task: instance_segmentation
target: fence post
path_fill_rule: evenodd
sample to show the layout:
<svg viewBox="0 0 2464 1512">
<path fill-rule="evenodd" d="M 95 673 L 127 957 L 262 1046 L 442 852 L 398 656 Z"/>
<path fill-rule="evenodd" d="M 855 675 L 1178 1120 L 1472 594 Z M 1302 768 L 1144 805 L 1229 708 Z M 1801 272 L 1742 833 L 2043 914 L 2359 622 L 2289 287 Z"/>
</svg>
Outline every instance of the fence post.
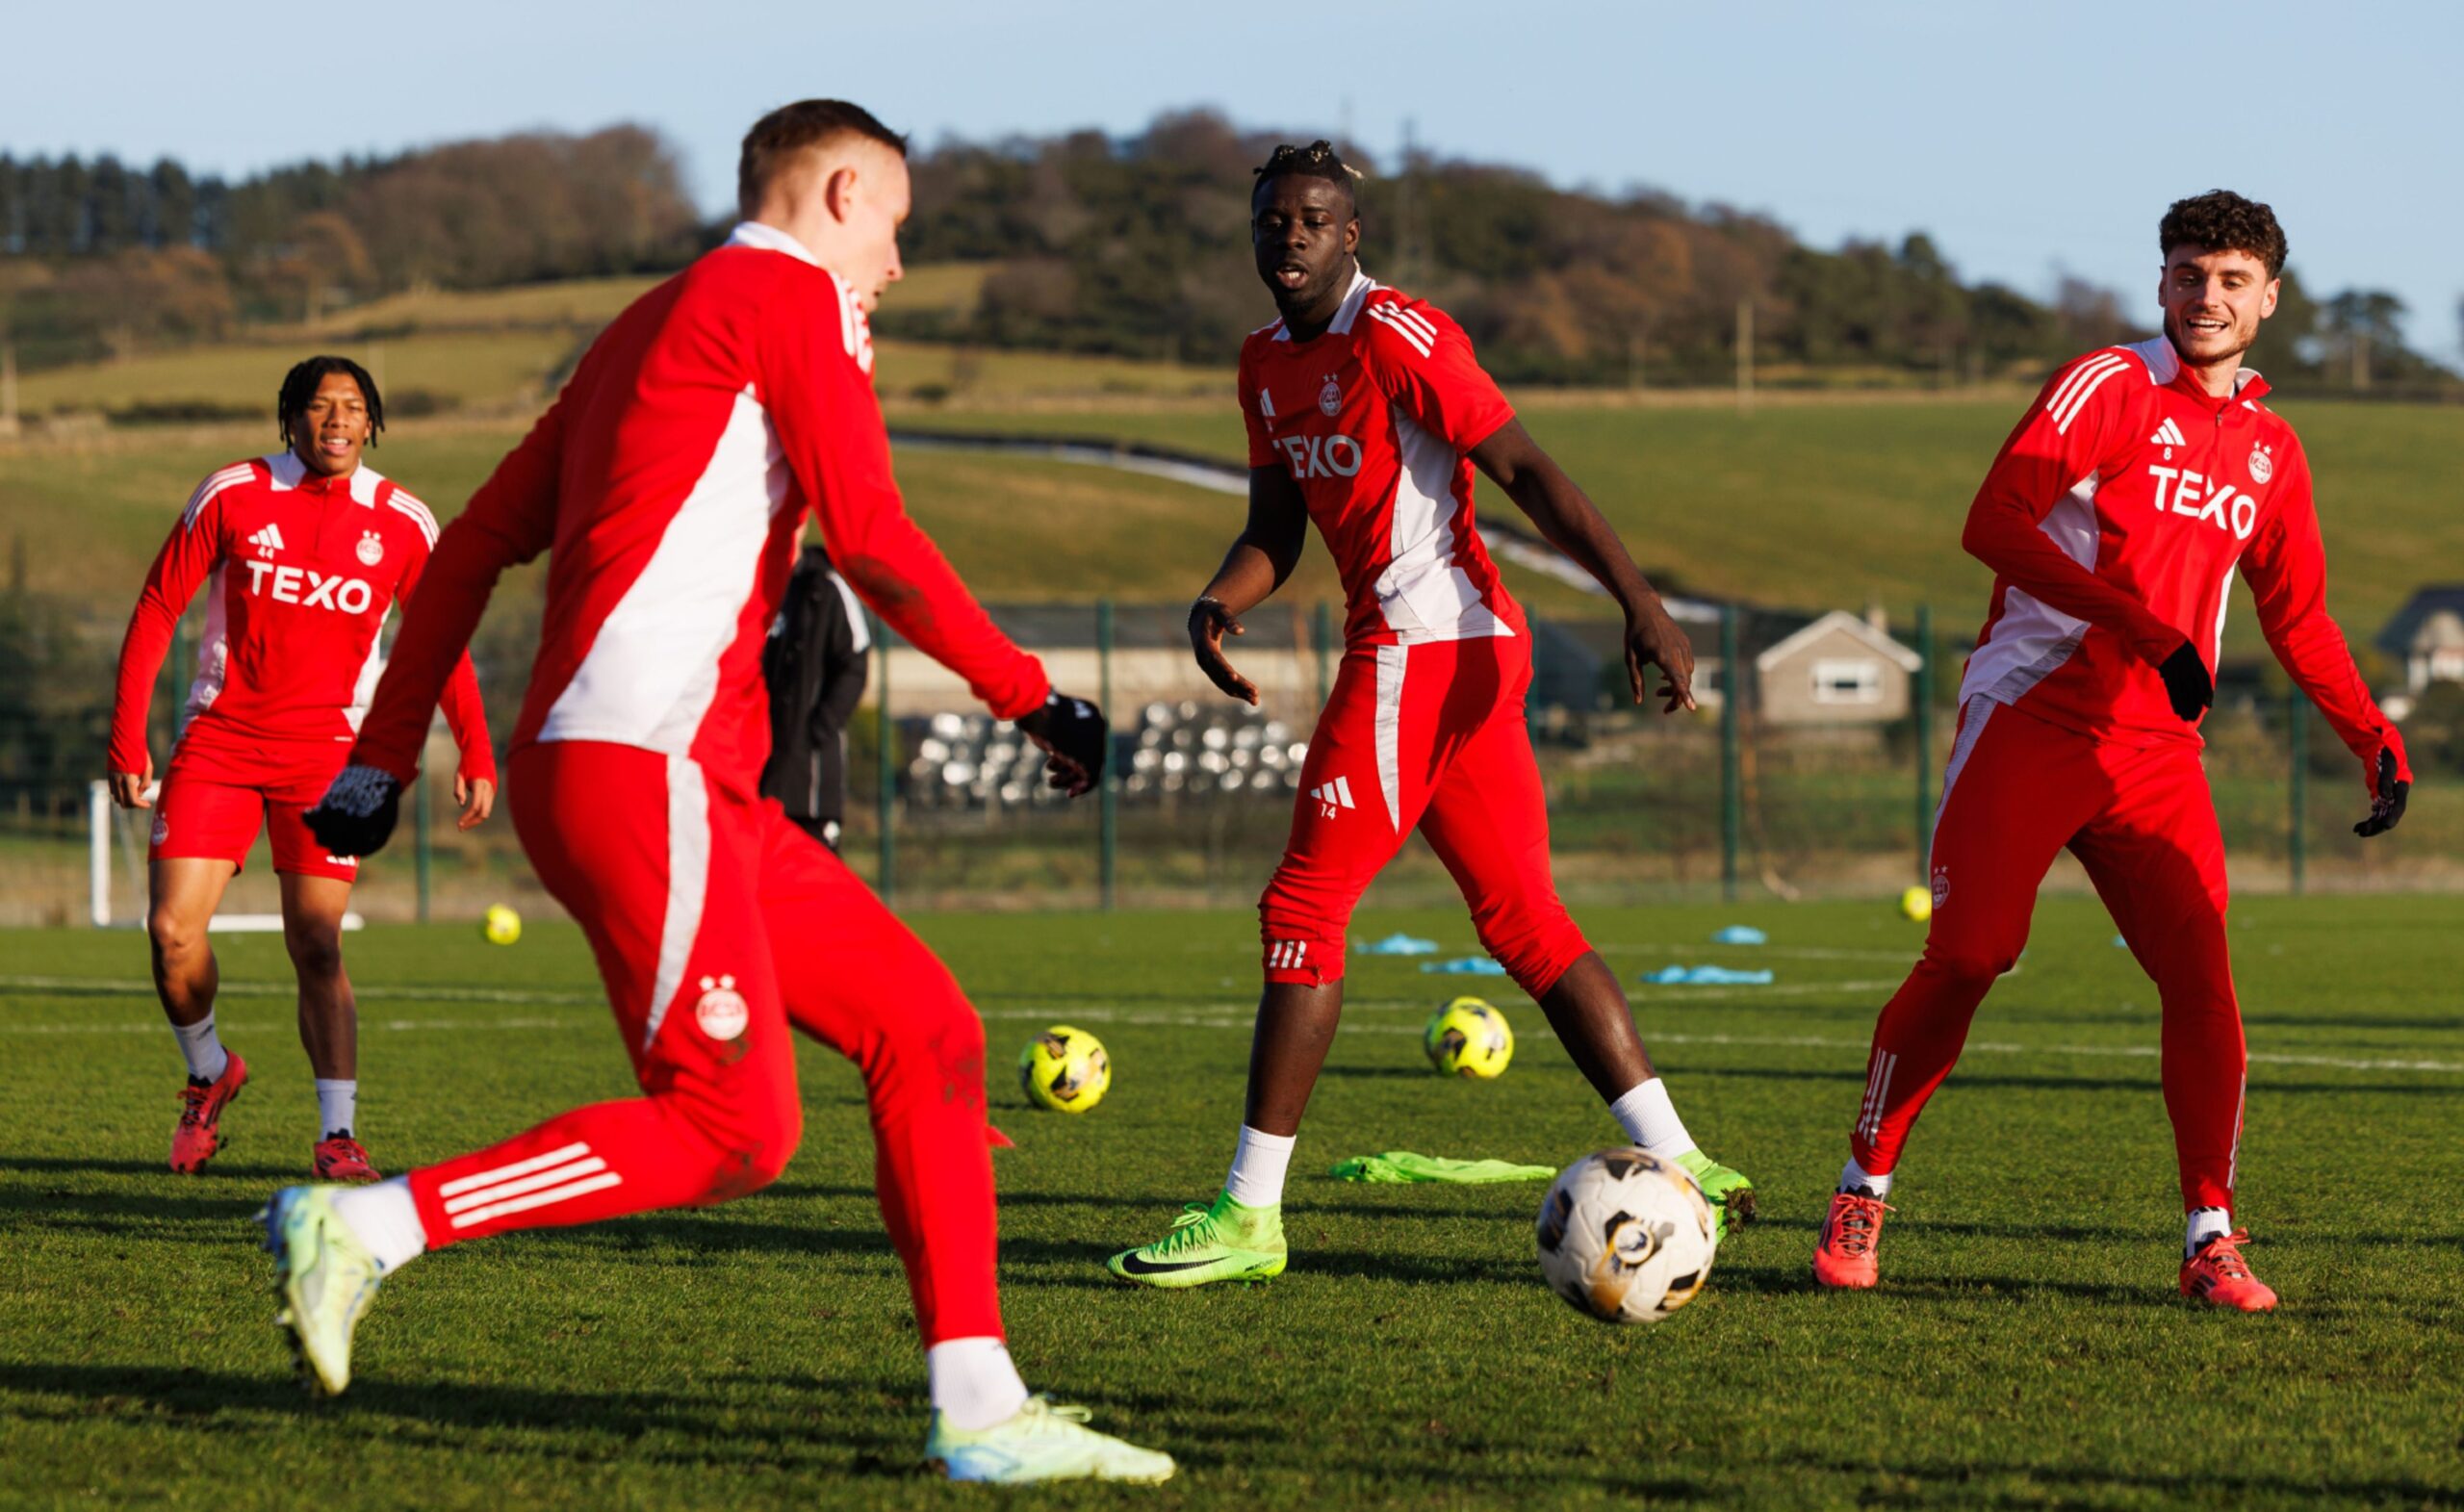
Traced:
<svg viewBox="0 0 2464 1512">
<path fill-rule="evenodd" d="M 1931 790 L 1932 725 L 1936 660 L 1931 605 L 1919 604 L 1916 613 L 1916 635 L 1920 663 L 1915 675 L 1913 701 L 1915 747 L 1915 802 L 1918 881 L 1928 880 L 1934 811 Z"/>
<path fill-rule="evenodd" d="M 879 651 L 877 723 L 877 785 L 878 868 L 876 891 L 886 904 L 892 898 L 895 883 L 894 791 L 897 765 L 891 750 L 895 734 L 890 709 L 890 632 L 886 623 L 873 615 L 873 640 Z"/>
<path fill-rule="evenodd" d="M 417 894 L 417 921 L 423 924 L 428 923 L 431 917 L 432 865 L 432 848 L 430 834 L 430 793 L 434 784 L 432 780 L 414 782 L 415 863 Z"/>
<path fill-rule="evenodd" d="M 2307 735 L 2309 699 L 2297 685 L 2288 693 L 2289 778 L 2289 859 L 2291 891 L 2297 896 L 2303 891 L 2305 863 Z"/>
<path fill-rule="evenodd" d="M 1734 902 L 1737 896 L 1739 857 L 1742 843 L 1741 763 L 1739 741 L 1739 706 L 1744 696 L 1745 678 L 1739 659 L 1737 609 L 1732 602 L 1721 606 L 1722 682 L 1721 730 L 1722 791 L 1722 881 L 1724 901 Z"/>
<path fill-rule="evenodd" d="M 1112 911 L 1116 904 L 1117 806 L 1118 772 L 1114 751 L 1107 749 L 1104 774 L 1099 784 L 1100 906 L 1104 911 Z M 1099 704 L 1113 718 L 1112 669 L 1115 633 L 1114 606 L 1110 599 L 1102 599 L 1096 604 L 1096 632 L 1098 660 Z"/>
<path fill-rule="evenodd" d="M 1316 656 L 1319 703 L 1322 708 L 1331 692 L 1330 654 L 1334 638 L 1332 627 L 1330 606 L 1326 600 L 1321 599 L 1315 604 L 1313 618 L 1313 640 Z"/>
</svg>

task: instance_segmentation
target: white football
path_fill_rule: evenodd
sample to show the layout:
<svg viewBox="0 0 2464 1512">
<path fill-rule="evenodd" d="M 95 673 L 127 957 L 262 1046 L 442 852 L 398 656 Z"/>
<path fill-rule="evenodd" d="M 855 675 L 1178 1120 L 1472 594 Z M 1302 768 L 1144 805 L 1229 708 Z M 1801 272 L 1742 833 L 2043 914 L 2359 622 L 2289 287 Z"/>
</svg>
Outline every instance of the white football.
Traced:
<svg viewBox="0 0 2464 1512">
<path fill-rule="evenodd" d="M 1544 1200 L 1536 1227 L 1537 1258 L 1551 1287 L 1578 1310 L 1607 1322 L 1659 1322 L 1700 1292 L 1711 1269 L 1716 1244 L 1714 1217 L 1696 1184 L 1678 1166 L 1636 1147 L 1599 1150 L 1576 1162 L 1557 1176 Z"/>
</svg>

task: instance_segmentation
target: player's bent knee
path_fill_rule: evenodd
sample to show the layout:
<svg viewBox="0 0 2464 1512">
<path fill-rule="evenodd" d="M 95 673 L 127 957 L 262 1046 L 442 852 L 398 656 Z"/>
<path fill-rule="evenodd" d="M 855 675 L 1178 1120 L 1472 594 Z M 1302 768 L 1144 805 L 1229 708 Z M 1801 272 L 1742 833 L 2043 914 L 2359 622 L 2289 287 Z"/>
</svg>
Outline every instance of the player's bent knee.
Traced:
<svg viewBox="0 0 2464 1512">
<path fill-rule="evenodd" d="M 1576 961 L 1590 951 L 1590 945 L 1561 906 L 1545 909 L 1503 910 L 1475 917 L 1476 932 L 1485 949 L 1503 966 L 1511 979 L 1535 1000 L 1547 995 Z"/>
<path fill-rule="evenodd" d="M 320 924 L 301 929 L 286 931 L 286 946 L 295 969 L 302 976 L 322 978 L 336 976 L 343 970 L 343 957 L 339 927 Z"/>
<path fill-rule="evenodd" d="M 1945 948 L 1929 944 L 1923 958 L 1923 967 L 1962 988 L 1982 992 L 2015 964 L 2015 955 L 1959 948 Z"/>
<path fill-rule="evenodd" d="M 1344 976 L 1346 942 L 1351 911 L 1348 901 L 1337 907 L 1322 899 L 1310 897 L 1308 888 L 1287 887 L 1285 874 L 1280 872 L 1260 903 L 1262 963 L 1268 982 L 1321 987 Z"/>
</svg>

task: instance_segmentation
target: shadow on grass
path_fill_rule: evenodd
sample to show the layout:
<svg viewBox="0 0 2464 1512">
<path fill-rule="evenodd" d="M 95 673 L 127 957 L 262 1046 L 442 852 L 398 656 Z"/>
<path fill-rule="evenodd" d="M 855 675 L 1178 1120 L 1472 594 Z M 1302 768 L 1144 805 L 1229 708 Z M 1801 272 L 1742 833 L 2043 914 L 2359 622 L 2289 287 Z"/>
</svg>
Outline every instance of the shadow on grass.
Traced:
<svg viewBox="0 0 2464 1512">
<path fill-rule="evenodd" d="M 2135 1474 L 2093 1464 L 2041 1464 L 1944 1461 L 1866 1462 L 1793 1454 L 1776 1461 L 1816 1474 L 1843 1498 L 1888 1505 L 1907 1497 L 1869 1483 L 1878 1477 L 1911 1480 L 1930 1489 L 1957 1487 L 1959 1505 L 2040 1508 L 2048 1504 L 2104 1504 L 2107 1498 L 2141 1493 L 2170 1502 L 2194 1486 L 2198 1502 L 2222 1506 L 2249 1498 L 2288 1499 L 2293 1505 L 2333 1499 L 2375 1505 L 2464 1507 L 2464 1489 L 2410 1477 L 2366 1478 L 2237 1473 L 2205 1468 L 2190 1473 L 2151 1471 Z M 2007 1475 L 2024 1483 L 2008 1491 L 1991 1491 L 1977 1482 Z"/>
<path fill-rule="evenodd" d="M 2160 1075 L 2130 1076 L 2097 1073 L 2070 1076 L 1973 1072 L 1963 1066 L 1952 1071 L 1943 1086 L 1958 1089 L 2008 1089 L 2062 1091 L 2067 1093 L 2107 1091 L 2139 1094 L 2162 1090 Z M 2250 1073 L 2247 1085 L 2250 1092 L 2272 1094 L 2323 1094 L 2464 1097 L 2464 1084 L 2297 1082 L 2267 1080 L 2263 1067 Z M 1758 1066 L 1694 1066 L 1688 1075 L 1723 1079 L 1830 1083 L 1861 1087 L 1868 1077 L 1865 1068 L 1820 1069 Z M 2157 1058 L 2150 1054 L 2142 1062 L 2154 1073 Z M 2046 1049 L 2043 1055 L 2059 1055 L 2059 1049 Z"/>
</svg>

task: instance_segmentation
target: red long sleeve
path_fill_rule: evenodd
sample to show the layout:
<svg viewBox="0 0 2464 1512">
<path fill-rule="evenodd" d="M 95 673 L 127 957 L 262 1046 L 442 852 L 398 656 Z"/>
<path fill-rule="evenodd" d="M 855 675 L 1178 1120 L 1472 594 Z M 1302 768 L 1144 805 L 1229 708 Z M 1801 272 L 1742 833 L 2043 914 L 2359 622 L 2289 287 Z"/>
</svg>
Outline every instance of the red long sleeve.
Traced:
<svg viewBox="0 0 2464 1512">
<path fill-rule="evenodd" d="M 1971 505 L 1962 539 L 1963 549 L 2014 585 L 2049 606 L 2118 635 L 2133 654 L 2151 665 L 2162 661 L 2190 638 L 2181 628 L 2169 625 L 2135 597 L 2069 556 L 2040 526 L 2060 502 L 2137 440 L 2144 382 L 2096 381 L 2093 370 L 2082 373 L 2100 354 L 2092 354 L 2056 374 L 1999 452 Z"/>
<path fill-rule="evenodd" d="M 406 783 L 416 778 L 422 744 L 441 698 L 462 748 L 464 777 L 494 776 L 475 679 L 466 649 L 503 569 L 535 558 L 553 539 L 564 413 L 561 397 L 500 463 L 462 514 L 442 530 L 421 577 L 419 590 L 406 606 L 403 625 L 352 752 L 352 762 L 381 768 Z M 485 773 L 473 770 L 473 731 L 489 766 Z"/>
<path fill-rule="evenodd" d="M 778 322 L 765 343 L 763 398 L 776 423 L 789 467 L 811 502 L 833 562 L 860 596 L 903 638 L 964 679 L 975 696 L 998 717 L 1014 720 L 1040 705 L 1051 688 L 1039 659 L 1021 651 L 990 620 L 936 546 L 907 513 L 893 476 L 886 432 L 876 395 L 855 353 L 862 338 L 858 317 L 839 321 Z"/>
<path fill-rule="evenodd" d="M 442 707 L 459 751 L 457 775 L 466 782 L 497 782 L 496 761 L 473 663 L 466 650 L 457 659 L 442 692 Z M 400 590 L 406 620 L 430 558 L 422 554 L 407 570 Z"/>
<path fill-rule="evenodd" d="M 151 767 L 146 728 L 153 690 L 179 618 L 221 554 L 221 518 L 218 483 L 229 470 L 201 483 L 149 569 L 125 633 L 119 656 L 107 764 L 109 772 L 147 773 Z"/>
<path fill-rule="evenodd" d="M 2321 710 L 2343 742 L 2364 765 L 2367 784 L 2375 792 L 2377 754 L 2383 747 L 2395 751 L 2400 780 L 2411 782 L 2412 775 L 2400 738 L 2367 688 L 2342 631 L 2325 607 L 2325 559 L 2306 456 L 2297 448 L 2280 466 L 2289 464 L 2275 508 L 2241 559 L 2240 571 L 2252 589 L 2261 628 L 2278 661 Z"/>
</svg>

